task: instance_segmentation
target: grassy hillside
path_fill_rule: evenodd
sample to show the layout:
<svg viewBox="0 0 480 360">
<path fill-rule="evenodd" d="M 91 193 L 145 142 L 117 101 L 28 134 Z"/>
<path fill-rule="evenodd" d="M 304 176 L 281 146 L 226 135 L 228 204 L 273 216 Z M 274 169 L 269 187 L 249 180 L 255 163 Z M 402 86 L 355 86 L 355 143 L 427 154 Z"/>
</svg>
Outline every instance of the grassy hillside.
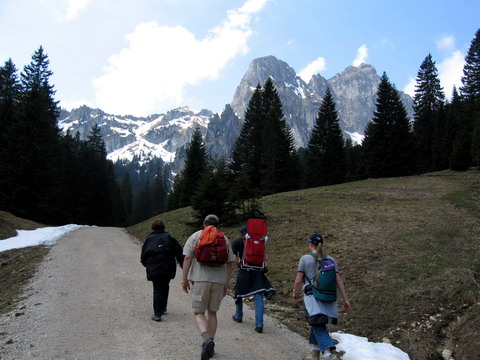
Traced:
<svg viewBox="0 0 480 360">
<path fill-rule="evenodd" d="M 412 359 L 441 359 L 440 353 L 446 348 L 453 350 L 455 359 L 479 359 L 480 345 L 478 325 L 480 321 L 479 299 L 480 267 L 480 171 L 458 172 L 447 171 L 409 177 L 369 180 L 273 195 L 262 199 L 262 207 L 268 218 L 270 241 L 268 245 L 269 261 L 269 278 L 277 289 L 277 294 L 267 306 L 270 313 L 279 318 L 292 329 L 302 334 L 307 332 L 300 301 L 292 301 L 291 293 L 299 257 L 307 251 L 306 239 L 312 232 L 318 232 L 325 236 L 325 251 L 337 259 L 346 283 L 353 310 L 341 316 L 339 325 L 333 329 L 367 337 L 372 341 L 389 341 L 410 354 Z M 190 210 L 186 208 L 161 215 L 169 232 L 183 244 L 194 229 L 187 225 L 193 221 Z M 128 229 L 129 233 L 142 241 L 148 233 L 151 219 Z M 239 235 L 239 226 L 222 228 L 232 241 Z"/>
</svg>

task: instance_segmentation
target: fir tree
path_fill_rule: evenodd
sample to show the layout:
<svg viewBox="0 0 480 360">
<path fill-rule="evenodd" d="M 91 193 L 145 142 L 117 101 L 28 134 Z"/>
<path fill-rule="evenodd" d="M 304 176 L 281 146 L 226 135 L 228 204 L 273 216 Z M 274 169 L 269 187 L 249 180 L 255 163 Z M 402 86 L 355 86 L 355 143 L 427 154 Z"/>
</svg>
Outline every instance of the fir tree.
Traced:
<svg viewBox="0 0 480 360">
<path fill-rule="evenodd" d="M 17 187 L 15 193 L 15 205 L 19 214 L 27 215 L 32 219 L 48 223 L 55 223 L 61 215 L 59 190 L 63 181 L 58 166 L 58 160 L 60 139 L 59 132 L 56 122 L 58 114 L 57 102 L 54 98 L 55 91 L 48 81 L 52 73 L 49 69 L 49 60 L 41 46 L 33 55 L 31 63 L 25 67 L 21 75 L 21 93 L 18 119 L 9 135 L 15 142 L 13 154 L 15 154 L 17 163 L 15 173 Z"/>
<path fill-rule="evenodd" d="M 390 82 L 385 72 L 379 84 L 377 94 L 376 110 L 373 118 L 367 126 L 363 143 L 367 172 L 370 177 L 386 177 L 411 175 L 414 170 L 414 163 L 412 160 L 413 136 L 410 130 L 409 120 L 404 106 L 401 101 L 399 93 Z"/>
<path fill-rule="evenodd" d="M 468 51 L 467 55 L 465 59 L 464 74 L 462 78 L 462 85 L 460 91 L 464 100 L 464 114 L 462 127 L 468 138 L 468 133 L 471 132 L 470 144 L 468 144 L 466 140 L 464 146 L 467 147 L 470 145 L 470 154 L 474 165 L 480 166 L 480 29 L 478 29 Z M 461 139 L 457 139 L 457 143 L 462 143 Z"/>
<path fill-rule="evenodd" d="M 161 168 L 157 168 L 154 179 L 152 185 L 151 193 L 152 197 L 152 216 L 157 215 L 164 212 L 166 208 L 167 196 L 167 191 L 166 186 L 164 181 L 165 177 L 163 173 Z"/>
<path fill-rule="evenodd" d="M 442 138 L 444 130 L 442 126 L 441 117 L 441 112 L 444 104 L 445 98 L 438 76 L 438 72 L 435 64 L 430 53 L 422 63 L 416 79 L 416 87 L 414 99 L 414 124 L 413 129 L 416 142 L 417 160 L 418 169 L 421 173 L 438 169 L 439 165 L 433 160 L 438 158 L 437 147 L 438 139 Z"/>
<path fill-rule="evenodd" d="M 11 133 L 18 116 L 18 105 L 20 94 L 20 84 L 18 78 L 17 69 L 10 58 L 3 67 L 0 67 L 0 158 L 0 209 L 10 210 L 12 206 L 12 196 L 16 187 L 15 183 L 15 179 L 13 175 L 15 170 L 17 161 L 15 155 L 12 151 L 12 143 L 14 134 Z"/>
<path fill-rule="evenodd" d="M 365 166 L 362 146 L 358 144 L 354 145 L 351 139 L 347 139 L 345 146 L 346 166 L 346 172 L 345 181 L 354 181 L 361 180 L 367 178 Z"/>
<path fill-rule="evenodd" d="M 120 184 L 120 194 L 124 208 L 126 216 L 126 225 L 132 225 L 131 219 L 133 207 L 133 195 L 131 182 L 129 173 L 125 172 L 121 179 Z"/>
<path fill-rule="evenodd" d="M 462 85 L 460 89 L 460 92 L 463 98 L 468 101 L 473 101 L 477 99 L 480 95 L 480 29 L 478 29 L 473 40 L 471 42 L 465 61 L 466 62 L 463 71 L 464 75 L 462 77 Z"/>
<path fill-rule="evenodd" d="M 293 137 L 283 115 L 282 106 L 280 99 L 270 77 L 265 84 L 262 96 L 262 103 L 265 115 L 265 122 L 263 130 L 261 160 L 260 165 L 262 194 L 269 194 L 292 190 L 298 188 L 299 184 L 298 167 L 296 152 Z"/>
<path fill-rule="evenodd" d="M 306 155 L 306 183 L 308 187 L 337 184 L 344 182 L 346 170 L 345 146 L 339 123 L 338 115 L 331 91 L 328 87 L 326 93 L 321 105 L 308 145 Z"/>
<path fill-rule="evenodd" d="M 172 196 L 172 200 L 169 201 L 169 209 L 173 209 L 188 206 L 191 204 L 191 199 L 205 170 L 208 163 L 207 155 L 202 135 L 198 126 L 194 131 L 191 141 L 187 145 L 185 166 L 180 176 L 179 181 L 175 182 Z"/>
<path fill-rule="evenodd" d="M 249 102 L 245 115 L 245 119 L 240 134 L 233 147 L 232 151 L 231 160 L 229 166 L 233 176 L 236 177 L 241 171 L 245 171 L 248 175 L 252 188 L 260 190 L 261 184 L 261 177 L 259 176 L 261 165 L 261 161 L 263 149 L 263 140 L 262 138 L 265 126 L 265 111 L 263 105 L 263 100 L 262 95 L 263 91 L 259 83 Z"/>
<path fill-rule="evenodd" d="M 113 200 L 116 195 L 115 183 L 113 171 L 113 166 L 106 158 L 106 151 L 100 129 L 96 124 L 91 129 L 89 136 L 85 142 L 81 147 L 79 154 L 79 160 L 82 165 L 81 184 L 82 182 L 82 196 L 80 206 L 83 209 L 82 216 L 84 224 L 106 225 L 111 224 L 114 217 L 114 211 Z"/>
<path fill-rule="evenodd" d="M 239 173 L 234 177 L 229 190 L 229 201 L 236 210 L 240 210 L 241 218 L 243 220 L 250 218 L 259 218 L 263 217 L 261 209 L 261 205 L 259 201 L 260 197 L 260 191 L 252 187 L 249 176 L 246 169 L 241 169 Z"/>
<path fill-rule="evenodd" d="M 147 219 L 151 217 L 153 212 L 152 210 L 151 189 L 151 184 L 147 181 L 137 194 L 135 197 L 134 201 L 132 219 L 133 223 L 138 223 Z"/>
<path fill-rule="evenodd" d="M 228 172 L 228 168 L 223 160 L 219 160 L 214 166 L 207 166 L 207 167 L 202 174 L 197 187 L 191 199 L 191 206 L 195 213 L 198 223 L 201 223 L 206 216 L 213 213 L 217 215 L 221 219 L 223 223 L 234 222 L 234 211 L 233 207 L 226 196 L 229 187 L 227 174 Z"/>
</svg>

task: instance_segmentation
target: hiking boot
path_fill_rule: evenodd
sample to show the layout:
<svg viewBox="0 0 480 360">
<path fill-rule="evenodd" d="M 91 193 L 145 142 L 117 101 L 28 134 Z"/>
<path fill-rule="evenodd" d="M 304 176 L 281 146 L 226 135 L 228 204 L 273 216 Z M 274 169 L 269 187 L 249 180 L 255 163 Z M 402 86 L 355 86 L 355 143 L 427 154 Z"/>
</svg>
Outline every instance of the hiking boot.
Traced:
<svg viewBox="0 0 480 360">
<path fill-rule="evenodd" d="M 263 327 L 256 327 L 255 330 L 257 333 L 262 333 L 263 331 Z"/>
<path fill-rule="evenodd" d="M 326 354 L 322 354 L 319 359 L 321 360 L 325 359 L 330 360 L 338 360 L 338 358 L 332 353 L 328 353 Z"/>
<path fill-rule="evenodd" d="M 242 323 L 242 319 L 240 318 L 238 318 L 234 315 L 232 315 L 233 322 L 234 321 L 238 323 Z"/>
<path fill-rule="evenodd" d="M 304 360 L 319 360 L 320 358 L 320 351 L 318 350 L 312 350 L 309 355 L 306 356 Z"/>
<path fill-rule="evenodd" d="M 214 354 L 214 349 L 215 345 L 213 340 L 214 339 L 210 338 L 206 340 L 205 340 L 202 345 L 201 360 L 209 360 Z"/>
<path fill-rule="evenodd" d="M 150 318 L 154 321 L 160 322 L 161 320 L 161 314 L 160 316 L 155 314 Z"/>
</svg>

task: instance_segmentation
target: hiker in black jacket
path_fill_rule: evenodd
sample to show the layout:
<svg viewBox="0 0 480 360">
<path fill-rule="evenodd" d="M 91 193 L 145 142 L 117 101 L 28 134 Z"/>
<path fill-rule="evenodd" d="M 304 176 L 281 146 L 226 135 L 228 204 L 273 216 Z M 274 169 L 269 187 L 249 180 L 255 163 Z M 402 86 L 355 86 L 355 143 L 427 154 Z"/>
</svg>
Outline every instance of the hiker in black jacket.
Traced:
<svg viewBox="0 0 480 360">
<path fill-rule="evenodd" d="M 152 281 L 153 285 L 153 302 L 154 314 L 151 319 L 155 321 L 161 321 L 161 317 L 166 311 L 169 292 L 169 283 L 175 277 L 176 269 L 175 259 L 182 268 L 184 255 L 182 254 L 183 250 L 178 241 L 167 232 L 164 231 L 165 227 L 163 221 L 159 219 L 155 219 L 151 226 L 152 232 L 147 236 L 142 248 L 141 255 L 141 262 L 146 268 L 147 280 Z"/>
</svg>

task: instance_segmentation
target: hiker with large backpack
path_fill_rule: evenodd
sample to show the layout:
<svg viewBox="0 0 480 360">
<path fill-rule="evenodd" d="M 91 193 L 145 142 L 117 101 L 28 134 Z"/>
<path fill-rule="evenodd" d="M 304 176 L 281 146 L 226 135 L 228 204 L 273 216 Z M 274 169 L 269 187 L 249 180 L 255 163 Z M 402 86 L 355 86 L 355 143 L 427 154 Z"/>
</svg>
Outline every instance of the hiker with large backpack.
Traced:
<svg viewBox="0 0 480 360">
<path fill-rule="evenodd" d="M 185 244 L 183 250 L 185 257 L 183 268 L 182 288 L 185 293 L 191 292 L 193 313 L 196 326 L 200 333 L 202 338 L 201 360 L 208 360 L 213 356 L 215 344 L 214 339 L 217 328 L 217 315 L 222 299 L 227 293 L 233 263 L 235 259 L 229 240 L 224 233 L 218 231 L 219 219 L 215 214 L 207 215 L 203 223 L 203 230 L 198 231 L 191 235 Z"/>
<path fill-rule="evenodd" d="M 235 322 L 240 323 L 243 321 L 243 299 L 249 297 L 253 296 L 255 304 L 255 331 L 259 333 L 263 333 L 264 321 L 263 323 L 264 309 L 264 296 L 268 300 L 274 295 L 275 289 L 265 275 L 267 271 L 266 245 L 267 237 L 267 226 L 265 220 L 251 219 L 240 229 L 241 237 L 237 238 L 232 244 L 232 248 L 238 262 L 239 268 L 235 289 L 235 297 L 236 311 L 232 318 Z"/>
<path fill-rule="evenodd" d="M 161 321 L 161 317 L 166 312 L 169 293 L 169 283 L 175 277 L 176 269 L 175 259 L 181 267 L 182 266 L 184 257 L 182 253 L 182 248 L 176 239 L 167 232 L 165 232 L 165 226 L 162 220 L 156 218 L 151 225 L 152 232 L 147 237 L 142 247 L 140 260 L 142 265 L 146 267 L 146 272 L 147 280 L 152 281 L 153 285 L 153 305 L 154 313 L 151 320 L 157 321 Z"/>
<path fill-rule="evenodd" d="M 302 256 L 299 262 L 298 268 L 293 290 L 293 298 L 298 300 L 301 289 L 304 293 L 304 304 L 305 314 L 308 322 L 311 327 L 309 342 L 314 345 L 311 353 L 305 358 L 306 360 L 329 359 L 331 360 L 336 359 L 332 352 L 335 348 L 333 341 L 328 332 L 326 324 L 336 324 L 338 317 L 338 307 L 336 299 L 336 295 L 337 287 L 342 297 L 345 311 L 350 311 L 350 305 L 344 283 L 340 275 L 336 261 L 328 255 L 323 253 L 323 246 L 324 240 L 321 235 L 314 233 L 308 238 L 308 246 L 310 253 Z"/>
</svg>

